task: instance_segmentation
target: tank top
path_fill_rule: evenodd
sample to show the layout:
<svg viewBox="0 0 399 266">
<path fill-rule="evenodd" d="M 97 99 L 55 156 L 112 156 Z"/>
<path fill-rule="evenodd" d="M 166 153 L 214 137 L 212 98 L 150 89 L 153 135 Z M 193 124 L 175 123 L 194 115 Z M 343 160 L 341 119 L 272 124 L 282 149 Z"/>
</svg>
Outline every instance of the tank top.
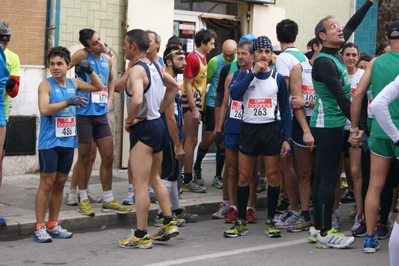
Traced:
<svg viewBox="0 0 399 266">
<path fill-rule="evenodd" d="M 50 149 L 56 147 L 73 148 L 77 148 L 76 127 L 76 106 L 70 106 L 65 108 L 56 114 L 45 116 L 40 115 L 40 128 L 38 144 L 38 150 Z M 47 80 L 50 84 L 51 87 L 50 92 L 50 103 L 58 103 L 78 94 L 75 86 L 71 79 L 67 78 L 66 81 L 66 87 L 61 86 L 51 77 L 47 78 Z"/>
<path fill-rule="evenodd" d="M 312 66 L 309 61 L 308 61 L 300 63 L 300 64 L 302 68 L 302 89 L 303 99 L 306 100 L 310 101 L 312 100 L 316 100 L 317 98 L 313 85 L 312 78 Z M 309 117 L 311 116 L 313 112 L 313 108 L 309 107 L 308 108 L 304 108 L 306 116 Z"/>
</svg>

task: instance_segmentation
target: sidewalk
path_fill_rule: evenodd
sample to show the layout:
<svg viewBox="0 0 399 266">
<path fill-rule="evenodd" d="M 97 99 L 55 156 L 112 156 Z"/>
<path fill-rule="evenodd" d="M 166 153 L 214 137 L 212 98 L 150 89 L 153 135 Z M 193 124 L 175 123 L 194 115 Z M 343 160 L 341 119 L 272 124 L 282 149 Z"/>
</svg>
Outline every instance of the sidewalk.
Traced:
<svg viewBox="0 0 399 266">
<path fill-rule="evenodd" d="M 0 193 L 0 213 L 2 217 L 6 219 L 7 226 L 0 226 L 0 239 L 13 237 L 33 235 L 35 228 L 36 221 L 35 214 L 35 199 L 36 193 L 39 183 L 39 174 L 24 174 L 26 175 L 8 176 L 4 176 Z M 68 206 L 63 202 L 61 208 L 59 219 L 61 225 L 71 231 L 78 229 L 84 229 L 115 225 L 131 224 L 135 223 L 135 209 L 133 204 L 131 213 L 123 215 L 105 213 L 101 211 L 101 203 L 96 203 L 92 204 L 97 214 L 93 217 L 84 216 L 77 212 L 77 206 Z M 214 188 L 211 184 L 215 173 L 216 163 L 203 163 L 202 168 L 202 172 L 205 182 L 205 186 L 208 188 L 207 193 L 182 193 L 180 201 L 181 205 L 186 207 L 187 211 L 191 213 L 196 213 L 202 216 L 206 216 L 210 217 L 212 213 L 216 211 L 222 199 L 222 190 Z M 128 185 L 127 170 L 113 169 L 113 193 L 116 200 L 121 203 L 123 198 L 127 195 Z M 102 196 L 102 190 L 98 170 L 94 170 L 90 182 L 89 188 L 96 196 Z M 266 206 L 266 193 L 263 192 L 258 195 L 256 204 L 258 208 Z M 150 204 L 149 221 L 153 222 L 157 213 L 158 204 Z M 65 186 L 64 193 L 69 188 L 71 173 Z"/>
</svg>

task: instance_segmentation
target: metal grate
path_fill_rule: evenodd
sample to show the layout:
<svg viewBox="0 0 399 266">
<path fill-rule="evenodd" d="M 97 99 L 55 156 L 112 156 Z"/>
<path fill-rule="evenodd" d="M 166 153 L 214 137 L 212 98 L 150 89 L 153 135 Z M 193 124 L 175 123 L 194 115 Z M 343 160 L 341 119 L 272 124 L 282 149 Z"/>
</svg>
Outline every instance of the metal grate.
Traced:
<svg viewBox="0 0 399 266">
<path fill-rule="evenodd" d="M 7 126 L 6 156 L 31 155 L 36 155 L 36 147 L 37 135 L 36 131 L 37 129 L 36 124 L 37 116 L 10 116 Z"/>
</svg>

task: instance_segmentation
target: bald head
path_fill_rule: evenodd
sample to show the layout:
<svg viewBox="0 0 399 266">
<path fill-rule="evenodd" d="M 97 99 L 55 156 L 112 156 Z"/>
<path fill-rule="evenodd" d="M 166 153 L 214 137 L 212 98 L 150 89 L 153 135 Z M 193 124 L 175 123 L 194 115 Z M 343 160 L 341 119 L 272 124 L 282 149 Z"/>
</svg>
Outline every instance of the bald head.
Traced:
<svg viewBox="0 0 399 266">
<path fill-rule="evenodd" d="M 235 59 L 235 57 L 237 50 L 237 44 L 234 40 L 230 39 L 228 39 L 223 43 L 222 48 L 222 50 L 223 56 L 226 61 L 231 62 Z"/>
</svg>

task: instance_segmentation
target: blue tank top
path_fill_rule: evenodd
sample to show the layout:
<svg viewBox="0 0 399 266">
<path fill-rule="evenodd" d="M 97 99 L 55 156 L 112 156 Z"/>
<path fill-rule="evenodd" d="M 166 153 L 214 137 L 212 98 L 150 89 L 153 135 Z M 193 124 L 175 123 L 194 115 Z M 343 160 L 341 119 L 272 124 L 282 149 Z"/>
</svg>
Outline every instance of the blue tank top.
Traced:
<svg viewBox="0 0 399 266">
<path fill-rule="evenodd" d="M 38 150 L 50 149 L 56 147 L 73 148 L 77 148 L 76 127 L 76 106 L 70 106 L 59 112 L 59 113 L 47 116 L 40 116 L 40 128 L 38 144 Z M 50 76 L 47 80 L 51 86 L 49 98 L 50 98 L 50 103 L 58 103 L 78 94 L 75 86 L 71 79 L 67 78 L 66 81 L 66 87 L 61 86 Z"/>
<path fill-rule="evenodd" d="M 108 85 L 109 73 L 110 71 L 107 58 L 105 54 L 102 54 L 102 58 L 103 59 L 99 60 L 88 51 L 87 61 L 90 65 L 93 70 L 100 78 L 104 86 L 103 90 L 101 91 L 89 93 L 82 92 L 78 92 L 79 96 L 88 98 L 88 104 L 83 107 L 77 108 L 77 114 L 85 116 L 100 116 L 108 112 L 107 104 L 108 98 Z M 91 82 L 89 75 L 85 73 L 87 82 Z"/>
<path fill-rule="evenodd" d="M 242 122 L 242 98 L 238 100 L 233 100 L 229 95 L 229 99 L 228 106 L 226 112 L 226 116 L 224 126 L 224 130 L 223 128 L 224 133 L 236 134 L 240 134 L 241 130 Z M 232 80 L 234 80 L 238 75 L 239 71 L 235 71 Z"/>
</svg>

